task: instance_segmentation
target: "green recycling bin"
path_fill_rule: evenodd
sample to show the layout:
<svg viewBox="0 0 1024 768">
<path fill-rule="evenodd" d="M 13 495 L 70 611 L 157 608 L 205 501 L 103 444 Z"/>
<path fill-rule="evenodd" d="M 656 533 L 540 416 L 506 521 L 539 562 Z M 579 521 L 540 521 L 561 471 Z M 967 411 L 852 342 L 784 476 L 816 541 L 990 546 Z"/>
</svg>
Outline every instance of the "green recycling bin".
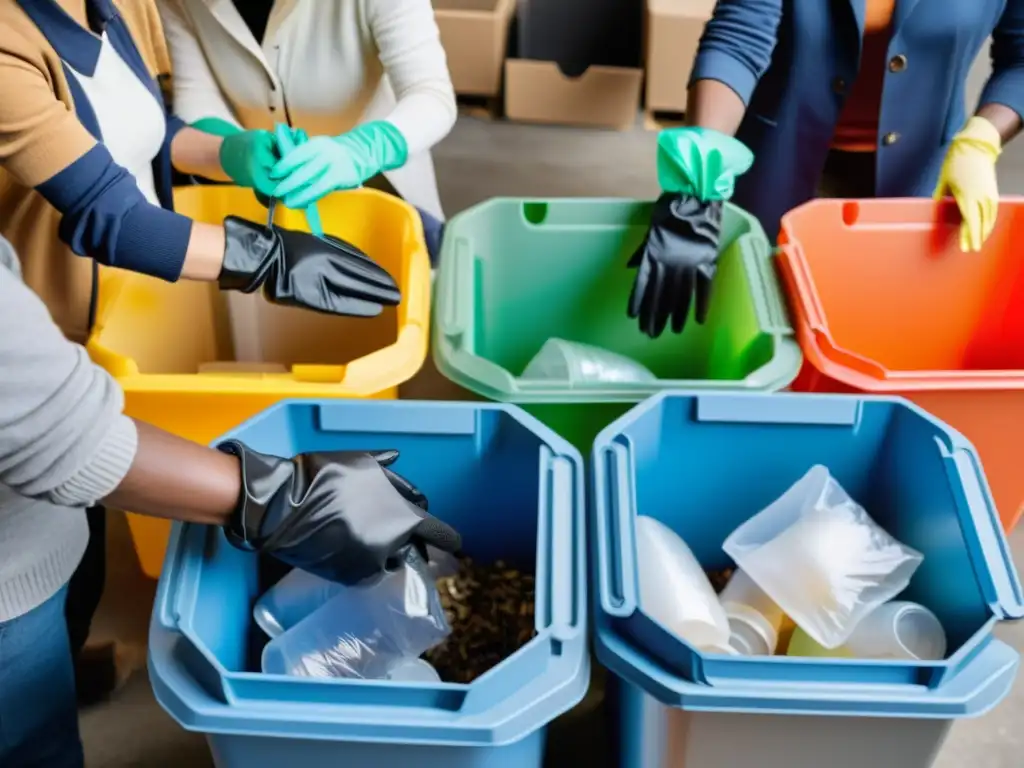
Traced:
<svg viewBox="0 0 1024 768">
<path fill-rule="evenodd" d="M 649 339 L 625 313 L 635 273 L 625 265 L 645 234 L 654 202 L 623 199 L 561 199 L 545 200 L 497 198 L 466 210 L 447 224 L 436 287 L 433 355 L 439 371 L 460 386 L 489 399 L 519 404 L 585 452 L 599 431 L 634 404 L 665 389 L 773 391 L 786 387 L 798 373 L 802 359 L 773 269 L 770 244 L 755 218 L 727 204 L 722 229 L 722 252 L 707 320 L 702 326 L 690 318 L 682 334 L 665 333 L 658 339 Z M 589 345 L 616 353 L 643 365 L 654 377 L 644 381 L 587 381 L 566 377 L 530 378 L 522 374 L 542 346 L 552 338 Z"/>
</svg>

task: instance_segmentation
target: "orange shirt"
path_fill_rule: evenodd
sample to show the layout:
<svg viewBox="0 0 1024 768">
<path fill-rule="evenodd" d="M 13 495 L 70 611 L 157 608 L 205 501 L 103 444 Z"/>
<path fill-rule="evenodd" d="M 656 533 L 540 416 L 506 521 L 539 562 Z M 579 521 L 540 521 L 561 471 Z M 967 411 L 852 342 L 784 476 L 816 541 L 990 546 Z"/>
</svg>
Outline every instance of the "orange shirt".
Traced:
<svg viewBox="0 0 1024 768">
<path fill-rule="evenodd" d="M 891 23 L 896 0 L 866 0 L 865 25 L 860 70 L 850 90 L 836 128 L 832 144 L 833 148 L 845 151 L 871 152 L 876 150 L 883 81 L 888 63 L 887 57 L 891 34 Z"/>
</svg>

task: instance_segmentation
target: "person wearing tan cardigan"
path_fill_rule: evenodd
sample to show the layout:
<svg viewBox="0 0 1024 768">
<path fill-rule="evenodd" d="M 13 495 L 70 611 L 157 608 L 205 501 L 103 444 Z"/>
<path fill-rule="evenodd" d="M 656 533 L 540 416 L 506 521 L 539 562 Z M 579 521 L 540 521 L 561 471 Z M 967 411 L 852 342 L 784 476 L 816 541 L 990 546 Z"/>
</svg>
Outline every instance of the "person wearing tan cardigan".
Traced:
<svg viewBox="0 0 1024 768">
<path fill-rule="evenodd" d="M 374 314 L 399 301 L 397 286 L 386 272 L 360 259 L 306 233 L 275 230 L 229 217 L 222 226 L 195 222 L 173 211 L 171 169 L 216 180 L 230 180 L 223 167 L 228 154 L 241 166 L 257 161 L 260 148 L 270 155 L 269 132 L 244 132 L 228 139 L 195 130 L 167 111 L 158 79 L 171 73 L 160 17 L 152 0 L 9 0 L 0 4 L 0 234 L 14 244 L 26 282 L 42 299 L 67 338 L 84 344 L 93 318 L 100 266 L 122 268 L 174 282 L 180 278 L 218 282 L 222 288 L 250 292 L 261 288 L 268 300 L 339 314 Z M 85 643 L 104 580 L 104 511 L 91 512 L 92 543 L 84 558 L 81 578 L 72 580 L 69 616 L 75 650 Z M 100 649 L 99 671 L 82 677 L 83 684 L 97 678 L 101 691 L 112 683 L 112 648 Z M 295 290 L 299 273 L 305 278 L 308 290 Z"/>
</svg>

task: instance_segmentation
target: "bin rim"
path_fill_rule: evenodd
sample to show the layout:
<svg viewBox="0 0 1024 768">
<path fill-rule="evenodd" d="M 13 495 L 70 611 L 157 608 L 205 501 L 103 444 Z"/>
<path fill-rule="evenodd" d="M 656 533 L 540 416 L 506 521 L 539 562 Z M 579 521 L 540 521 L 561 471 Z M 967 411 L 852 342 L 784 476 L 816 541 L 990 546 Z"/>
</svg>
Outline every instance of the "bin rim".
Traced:
<svg viewBox="0 0 1024 768">
<path fill-rule="evenodd" d="M 870 393 L 977 390 L 1024 390 L 1024 369 L 954 370 L 909 370 L 891 369 L 844 347 L 835 341 L 828 324 L 827 312 L 821 304 L 812 269 L 797 235 L 793 231 L 792 217 L 801 210 L 817 207 L 833 206 L 838 203 L 863 201 L 814 200 L 797 207 L 782 218 L 777 250 L 777 264 L 787 291 L 793 326 L 806 361 L 823 374 L 845 385 Z"/>
<path fill-rule="evenodd" d="M 307 703 L 269 701 L 248 706 L 222 700 L 213 695 L 201 679 L 167 661 L 180 655 L 179 646 L 191 643 L 187 637 L 178 636 L 161 626 L 154 614 L 150 624 L 147 666 L 154 696 L 166 712 L 182 727 L 189 731 L 207 734 L 372 743 L 397 743 L 455 747 L 499 747 L 518 742 L 543 728 L 582 701 L 589 688 L 590 658 L 585 642 L 574 672 L 556 685 L 546 688 L 544 698 L 533 702 L 534 706 L 544 706 L 549 714 L 538 723 L 519 711 L 502 722 L 489 725 L 439 721 L 435 710 L 429 708 L 348 706 L 344 707 Z M 407 715 L 405 719 L 391 717 L 385 725 L 367 722 L 367 709 Z M 408 683 L 404 687 L 459 689 L 460 685 Z M 356 681 L 355 685 L 378 686 L 389 684 L 383 681 Z M 244 673 L 255 678 L 258 673 Z"/>
<path fill-rule="evenodd" d="M 941 688 L 932 689 L 916 686 L 883 686 L 867 688 L 850 685 L 787 682 L 776 684 L 757 680 L 712 686 L 689 682 L 671 673 L 642 650 L 633 647 L 611 627 L 606 617 L 595 618 L 595 652 L 599 662 L 622 679 L 640 688 L 664 705 L 690 711 L 755 714 L 951 719 L 982 716 L 999 704 L 1010 692 L 1020 665 L 1020 653 L 1001 641 L 993 639 L 972 659 L 970 668 Z"/>
<path fill-rule="evenodd" d="M 465 698 L 472 695 L 473 684 L 399 684 L 376 681 L 317 681 L 226 670 L 191 630 L 191 621 L 183 622 L 179 602 L 190 599 L 198 588 L 194 565 L 189 566 L 183 556 L 196 537 L 209 535 L 207 526 L 174 523 L 151 617 L 148 661 L 154 692 L 161 704 L 184 728 L 209 733 L 376 742 L 407 742 L 455 746 L 496 746 L 516 742 L 546 725 L 584 699 L 589 685 L 589 669 L 584 469 L 581 452 L 538 420 L 515 405 L 481 402 L 365 401 L 308 398 L 279 401 L 211 444 L 215 444 L 295 405 L 328 409 L 319 416 L 326 430 L 344 432 L 396 432 L 396 412 L 446 411 L 477 414 L 492 410 L 507 414 L 533 433 L 541 444 L 538 484 L 547 495 L 538 499 L 538 510 L 551 520 L 538 531 L 537 548 L 553 547 L 560 528 L 563 544 L 571 543 L 573 553 L 564 567 L 543 563 L 552 586 L 570 586 L 573 594 L 568 606 L 537 590 L 537 614 L 547 614 L 551 621 L 520 652 L 536 653 L 545 643 L 562 649 L 550 657 L 542 684 L 539 678 L 487 707 L 473 709 L 459 721 L 459 708 L 373 705 L 372 710 L 389 712 L 388 722 L 369 725 L 365 716 L 368 704 L 332 702 L 319 695 L 319 702 L 299 702 L 285 695 L 278 702 L 252 692 L 252 686 L 279 686 L 289 694 L 298 686 L 338 689 L 348 684 L 354 688 L 428 689 Z M 404 421 L 402 428 L 412 434 L 467 434 L 471 426 L 455 418 L 430 431 Z M 570 493 L 571 523 L 560 500 Z M 186 671 L 180 659 L 190 659 L 195 672 Z M 558 474 L 567 493 L 558 496 Z M 252 731 L 254 722 L 261 722 L 261 731 Z"/>
<path fill-rule="evenodd" d="M 119 270 L 107 269 L 102 270 L 100 311 L 85 345 L 91 359 L 110 373 L 126 392 L 229 396 L 253 395 L 286 398 L 309 397 L 368 397 L 401 385 L 416 375 L 426 360 L 430 335 L 432 282 L 430 262 L 421 220 L 414 207 L 399 198 L 371 188 L 361 188 L 333 194 L 368 198 L 390 208 L 402 209 L 415 237 L 415 247 L 410 254 L 406 279 L 401 281 L 402 299 L 396 310 L 397 334 L 390 344 L 342 365 L 294 364 L 287 373 L 144 373 L 134 359 L 104 346 L 101 337 L 107 321 L 107 304 L 116 304 L 127 281 L 137 276 Z M 193 186 L 175 187 L 175 195 L 199 196 L 206 190 Z"/>
<path fill-rule="evenodd" d="M 432 355 L 439 372 L 463 388 L 495 401 L 519 404 L 637 403 L 665 389 L 702 389 L 712 391 L 775 391 L 787 387 L 798 375 L 802 361 L 802 353 L 789 320 L 782 291 L 772 265 L 772 251 L 758 219 L 734 204 L 726 203 L 728 209 L 743 220 L 748 229 L 736 238 L 743 251 L 743 260 L 760 333 L 770 336 L 773 342 L 773 356 L 742 379 L 662 379 L 649 383 L 605 383 L 580 389 L 559 382 L 527 381 L 491 361 L 454 346 L 450 339 L 463 335 L 466 319 L 453 320 L 452 299 L 472 272 L 471 255 L 458 251 L 454 238 L 446 237 L 442 247 L 434 311 L 436 317 L 432 334 Z M 552 198 L 503 196 L 489 199 L 461 212 L 449 221 L 447 232 L 454 232 L 460 221 L 487 209 L 511 203 L 525 205 L 550 203 Z M 653 200 L 623 197 L 568 197 L 553 199 L 560 204 L 610 203 L 653 205 Z"/>
<path fill-rule="evenodd" d="M 942 689 L 970 668 L 978 648 L 987 644 L 996 621 L 1024 617 L 1024 591 L 975 450 L 963 436 L 912 402 L 897 396 L 784 393 L 719 393 L 667 391 L 649 399 L 607 426 L 595 439 L 591 454 L 591 513 L 596 613 L 618 626 L 631 627 L 656 648 L 668 643 L 685 656 L 693 680 L 703 685 L 730 685 L 744 667 L 760 666 L 762 678 L 774 681 L 799 681 L 818 664 L 834 665 L 844 679 L 854 670 L 859 674 L 858 686 L 906 687 L 910 679 L 930 689 Z M 633 522 L 637 516 L 634 449 L 626 431 L 638 420 L 670 399 L 693 402 L 695 421 L 806 424 L 855 424 L 864 403 L 896 404 L 930 423 L 936 431 L 934 438 L 949 484 L 973 573 L 991 616 L 957 652 L 940 661 L 874 661 L 870 660 L 808 661 L 777 657 L 752 659 L 707 659 L 640 610 Z M 673 668 L 685 669 L 683 660 Z"/>
</svg>

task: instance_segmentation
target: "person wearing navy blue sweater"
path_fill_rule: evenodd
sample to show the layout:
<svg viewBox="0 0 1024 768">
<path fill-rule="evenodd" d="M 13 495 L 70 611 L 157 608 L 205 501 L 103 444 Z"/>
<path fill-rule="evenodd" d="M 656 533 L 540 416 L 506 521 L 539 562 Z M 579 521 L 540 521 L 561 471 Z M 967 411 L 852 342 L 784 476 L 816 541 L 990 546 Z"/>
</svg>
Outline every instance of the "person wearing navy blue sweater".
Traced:
<svg viewBox="0 0 1024 768">
<path fill-rule="evenodd" d="M 737 180 L 733 202 L 757 216 L 769 235 L 775 237 L 783 213 L 820 194 L 835 197 L 905 197 L 953 194 L 964 215 L 963 249 L 975 250 L 991 230 L 998 201 L 994 162 L 1002 146 L 1020 130 L 1024 104 L 1024 0 L 719 0 L 702 38 L 691 76 L 688 123 L 737 136 L 756 156 L 751 170 Z M 990 37 L 993 69 L 975 113 L 969 120 L 965 110 L 965 83 L 972 64 Z"/>
<path fill-rule="evenodd" d="M 223 290 L 260 291 L 271 302 L 335 314 L 374 316 L 401 299 L 392 277 L 353 247 L 228 216 L 220 226 L 195 222 L 173 211 L 171 169 L 216 180 L 245 182 L 236 176 L 263 172 L 277 160 L 273 136 L 265 131 L 243 131 L 225 139 L 191 128 L 166 111 L 159 78 L 171 73 L 160 17 L 152 0 L 11 0 L 0 4 L 0 235 L 12 243 L 19 256 L 25 281 L 43 301 L 67 338 L 84 344 L 94 317 L 99 265 L 135 271 L 173 282 L 180 278 L 217 282 Z M 83 646 L 104 584 L 105 526 L 102 507 L 89 512 L 91 544 L 69 588 L 68 615 L 74 650 Z M 102 655 L 99 688 L 106 691 L 113 682 L 112 655 Z M 232 179 L 223 171 L 227 157 L 235 171 Z"/>
</svg>

